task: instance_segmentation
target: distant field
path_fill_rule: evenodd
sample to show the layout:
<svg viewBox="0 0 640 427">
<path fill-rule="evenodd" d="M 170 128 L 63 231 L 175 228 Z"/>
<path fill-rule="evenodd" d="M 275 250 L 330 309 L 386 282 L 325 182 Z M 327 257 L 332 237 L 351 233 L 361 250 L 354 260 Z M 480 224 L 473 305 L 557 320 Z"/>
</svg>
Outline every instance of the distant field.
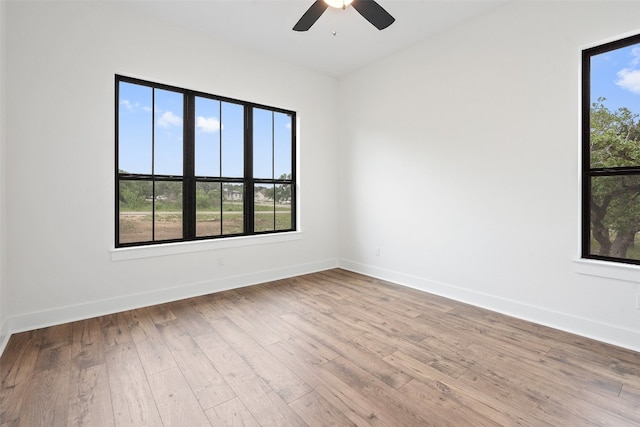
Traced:
<svg viewBox="0 0 640 427">
<path fill-rule="evenodd" d="M 236 234 L 244 232 L 244 228 L 242 211 L 225 211 L 222 222 L 220 212 L 198 212 L 196 222 L 196 236 L 201 237 Z M 130 243 L 152 241 L 152 234 L 153 218 L 151 212 L 130 212 L 120 212 L 120 243 Z M 182 212 L 156 212 L 155 229 L 155 241 L 183 238 L 182 221 Z M 256 210 L 254 227 L 256 231 L 267 231 L 274 230 L 272 210 L 260 210 Z M 291 222 L 291 205 L 284 205 L 276 207 L 275 218 L 276 224 L 274 229 L 289 229 Z"/>
</svg>

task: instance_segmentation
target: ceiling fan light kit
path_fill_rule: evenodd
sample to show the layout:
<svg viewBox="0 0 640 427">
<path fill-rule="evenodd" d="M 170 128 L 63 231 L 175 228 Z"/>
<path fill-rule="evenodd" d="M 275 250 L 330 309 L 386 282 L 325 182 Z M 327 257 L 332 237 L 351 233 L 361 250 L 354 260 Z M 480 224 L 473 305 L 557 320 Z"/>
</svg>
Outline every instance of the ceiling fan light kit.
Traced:
<svg viewBox="0 0 640 427">
<path fill-rule="evenodd" d="M 324 2 L 328 4 L 330 6 L 336 8 L 340 8 L 345 9 L 346 7 L 347 6 L 351 4 L 353 0 L 324 0 Z"/>
<path fill-rule="evenodd" d="M 320 17 L 328 7 L 345 9 L 349 5 L 353 6 L 356 11 L 379 30 L 385 29 L 396 20 L 391 15 L 374 0 L 316 0 L 311 6 L 303 15 L 293 28 L 296 31 L 307 31 Z"/>
</svg>

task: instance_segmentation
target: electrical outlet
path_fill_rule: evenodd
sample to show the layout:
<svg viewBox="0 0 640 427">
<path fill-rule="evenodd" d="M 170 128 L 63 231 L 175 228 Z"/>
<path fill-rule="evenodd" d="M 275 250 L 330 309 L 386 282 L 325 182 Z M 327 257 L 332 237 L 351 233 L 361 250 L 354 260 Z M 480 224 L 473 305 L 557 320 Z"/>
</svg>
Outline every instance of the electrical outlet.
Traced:
<svg viewBox="0 0 640 427">
<path fill-rule="evenodd" d="M 223 257 L 222 256 L 218 256 L 218 266 L 223 266 L 225 265 L 225 261 Z"/>
</svg>

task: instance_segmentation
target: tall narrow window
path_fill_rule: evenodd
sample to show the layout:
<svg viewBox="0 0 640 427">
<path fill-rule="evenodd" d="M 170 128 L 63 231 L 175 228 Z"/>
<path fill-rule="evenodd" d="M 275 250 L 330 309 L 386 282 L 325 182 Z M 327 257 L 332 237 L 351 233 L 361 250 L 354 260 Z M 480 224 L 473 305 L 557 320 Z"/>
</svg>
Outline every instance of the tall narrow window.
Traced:
<svg viewBox="0 0 640 427">
<path fill-rule="evenodd" d="M 253 113 L 254 151 L 254 201 L 256 213 L 254 227 L 256 231 L 269 231 L 286 230 L 292 228 L 291 182 L 292 164 L 289 160 L 292 154 L 292 137 L 291 130 L 292 126 L 291 115 L 262 109 L 254 109 Z"/>
<path fill-rule="evenodd" d="M 116 247 L 270 233 L 295 230 L 295 112 L 255 104 L 120 76 L 116 76 Z"/>
<path fill-rule="evenodd" d="M 582 139 L 583 143 L 582 168 L 583 199 L 582 204 L 582 257 L 588 258 L 640 264 L 640 242 L 638 236 L 640 227 L 640 34 L 583 51 L 582 68 L 583 73 L 582 88 Z"/>
</svg>

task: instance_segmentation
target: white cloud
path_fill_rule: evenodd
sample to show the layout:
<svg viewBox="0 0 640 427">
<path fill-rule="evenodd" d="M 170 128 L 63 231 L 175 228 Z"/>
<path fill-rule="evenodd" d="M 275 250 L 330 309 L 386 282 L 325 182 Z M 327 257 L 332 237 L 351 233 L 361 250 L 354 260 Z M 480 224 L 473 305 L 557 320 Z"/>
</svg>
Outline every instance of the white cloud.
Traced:
<svg viewBox="0 0 640 427">
<path fill-rule="evenodd" d="M 133 105 L 130 101 L 125 99 L 120 102 L 120 105 L 127 109 L 129 111 L 131 111 L 133 109 Z"/>
<path fill-rule="evenodd" d="M 171 126 L 178 126 L 182 124 L 182 118 L 178 116 L 177 116 L 170 111 L 165 111 L 162 115 L 158 120 L 158 125 L 162 127 L 167 128 Z"/>
<path fill-rule="evenodd" d="M 633 58 L 631 61 L 631 64 L 635 66 L 640 65 L 640 47 L 636 47 L 631 50 L 631 54 Z"/>
<path fill-rule="evenodd" d="M 151 108 L 147 106 L 143 106 L 138 102 L 133 103 L 126 99 L 124 99 L 120 101 L 120 106 L 130 112 L 138 112 L 141 110 L 145 112 L 152 112 Z"/>
<path fill-rule="evenodd" d="M 640 69 L 635 70 L 627 68 L 624 68 L 617 73 L 618 80 L 614 83 L 618 86 L 635 94 L 640 95 Z M 638 53 L 640 54 L 640 50 Z"/>
<path fill-rule="evenodd" d="M 220 131 L 221 125 L 218 119 L 214 117 L 210 117 L 196 116 L 196 127 L 201 131 L 205 133 L 214 133 Z"/>
</svg>

